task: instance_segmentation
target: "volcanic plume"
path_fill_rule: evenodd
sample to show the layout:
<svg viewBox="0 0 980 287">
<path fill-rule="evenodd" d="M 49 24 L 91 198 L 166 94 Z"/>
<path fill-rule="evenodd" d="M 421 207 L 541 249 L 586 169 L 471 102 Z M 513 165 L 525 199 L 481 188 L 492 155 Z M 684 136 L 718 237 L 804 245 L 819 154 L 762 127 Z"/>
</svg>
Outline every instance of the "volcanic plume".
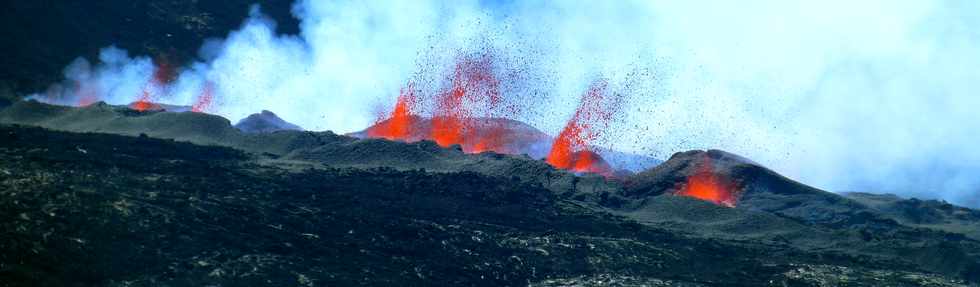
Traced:
<svg viewBox="0 0 980 287">
<path fill-rule="evenodd" d="M 608 83 L 604 80 L 597 80 L 583 95 L 575 113 L 555 140 L 547 157 L 546 161 L 554 167 L 579 172 L 597 173 L 606 176 L 612 176 L 612 170 L 606 162 L 597 154 L 591 150 L 591 144 L 608 124 L 617 108 L 616 105 L 609 106 L 605 103 Z"/>
<path fill-rule="evenodd" d="M 706 154 L 701 157 L 704 159 L 696 163 L 697 167 L 696 171 L 687 177 L 687 180 L 683 187 L 674 194 L 678 195 L 692 197 L 711 202 L 722 206 L 731 207 L 735 207 L 739 194 L 738 190 L 734 184 L 728 179 L 715 172 L 711 158 Z"/>
</svg>

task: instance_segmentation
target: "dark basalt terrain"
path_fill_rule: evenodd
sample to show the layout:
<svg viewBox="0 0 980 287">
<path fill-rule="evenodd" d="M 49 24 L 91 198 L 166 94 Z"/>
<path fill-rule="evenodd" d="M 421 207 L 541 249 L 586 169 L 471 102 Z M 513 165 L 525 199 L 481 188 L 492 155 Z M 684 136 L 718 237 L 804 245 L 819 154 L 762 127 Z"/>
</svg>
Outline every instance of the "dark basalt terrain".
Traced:
<svg viewBox="0 0 980 287">
<path fill-rule="evenodd" d="M 252 114 L 238 122 L 234 127 L 241 131 L 248 133 L 264 133 L 285 130 L 301 131 L 303 129 L 293 124 L 286 122 L 270 111 L 263 110 L 259 113 Z"/>
<path fill-rule="evenodd" d="M 0 220 L 0 286 L 75 285 L 146 286 L 335 285 L 636 286 L 960 286 L 980 283 L 980 242 L 976 238 L 975 211 L 937 202 L 865 195 L 838 195 L 797 183 L 751 161 L 722 151 L 679 152 L 658 167 L 623 178 L 579 177 L 527 157 L 486 153 L 469 155 L 425 141 L 410 144 L 374 139 L 358 139 L 325 132 L 279 131 L 268 133 L 243 133 L 221 117 L 185 112 L 138 112 L 100 104 L 84 108 L 57 107 L 31 102 L 18 102 L 0 111 Z M 737 207 L 731 208 L 672 194 L 703 158 L 711 158 L 716 172 L 734 180 L 742 193 Z"/>
</svg>

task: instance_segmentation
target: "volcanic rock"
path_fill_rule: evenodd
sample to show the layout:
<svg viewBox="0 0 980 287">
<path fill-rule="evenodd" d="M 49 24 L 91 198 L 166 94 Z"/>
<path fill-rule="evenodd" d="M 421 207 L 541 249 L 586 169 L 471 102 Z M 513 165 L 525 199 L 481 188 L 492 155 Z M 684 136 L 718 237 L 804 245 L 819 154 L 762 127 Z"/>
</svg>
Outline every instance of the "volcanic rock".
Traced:
<svg viewBox="0 0 980 287">
<path fill-rule="evenodd" d="M 265 110 L 261 112 L 251 115 L 239 121 L 234 127 L 246 133 L 263 133 L 286 130 L 302 131 L 303 129 L 298 126 L 281 119 L 275 113 Z"/>
<path fill-rule="evenodd" d="M 79 108 L 51 105 L 33 101 L 21 101 L 0 112 L 0 123 L 30 125 L 65 131 L 111 133 L 136 136 L 143 134 L 153 137 L 193 142 L 197 144 L 227 146 L 297 164 L 324 165 L 338 167 L 391 167 L 404 170 L 423 169 L 438 171 L 468 171 L 495 176 L 515 177 L 522 180 L 536 182 L 556 192 L 581 193 L 591 194 L 597 191 L 611 191 L 616 187 L 597 176 L 585 176 L 578 178 L 573 174 L 555 170 L 544 162 L 523 156 L 508 156 L 492 153 L 468 155 L 457 149 L 440 147 L 429 141 L 406 143 L 377 139 L 360 139 L 337 135 L 330 132 L 311 132 L 287 130 L 273 133 L 245 133 L 233 127 L 227 119 L 214 115 L 186 112 L 179 113 L 150 111 L 140 112 L 125 107 L 99 103 Z"/>
<path fill-rule="evenodd" d="M 0 193 L 0 216 L 28 221 L 8 221 L 0 228 L 16 231 L 11 244 L 1 244 L 0 263 L 20 262 L 18 278 L 95 278 L 91 286 L 131 280 L 168 281 L 240 285 L 252 279 L 205 275 L 266 270 L 257 280 L 290 283 L 301 274 L 309 280 L 345 285 L 363 281 L 365 285 L 390 285 L 407 280 L 435 280 L 446 285 L 486 284 L 551 286 L 565 282 L 595 282 L 607 278 L 629 282 L 700 282 L 704 285 L 750 284 L 774 282 L 836 282 L 832 270 L 844 270 L 864 285 L 916 285 L 904 278 L 980 281 L 980 242 L 970 237 L 976 226 L 939 224 L 955 217 L 970 220 L 970 213 L 939 204 L 910 202 L 896 209 L 819 190 L 791 180 L 743 157 L 717 150 L 677 153 L 660 166 L 615 181 L 592 175 L 576 176 L 529 157 L 493 153 L 465 154 L 459 146 L 444 148 L 429 140 L 409 143 L 382 139 L 362 139 L 325 132 L 282 131 L 273 133 L 243 133 L 221 117 L 199 113 L 143 112 L 101 103 L 82 108 L 60 107 L 25 100 L 0 111 L 0 123 L 31 125 L 74 132 L 99 132 L 104 134 L 78 134 L 12 126 L 0 130 Z M 738 196 L 733 208 L 685 195 L 691 179 L 707 174 L 713 180 L 730 182 Z M 147 269 L 134 270 L 119 258 L 138 258 Z M 183 264 L 189 262 L 193 268 L 175 273 L 166 268 Z M 308 262 L 336 262 L 344 257 L 345 267 Z M 72 214 L 67 226 L 57 214 Z M 51 271 L 52 262 L 69 262 Z M 364 279 L 363 270 L 375 274 Z"/>
<path fill-rule="evenodd" d="M 560 196 L 533 183 L 468 172 L 399 171 L 394 169 L 320 168 L 297 170 L 259 164 L 248 154 L 232 149 L 148 138 L 100 134 L 81 134 L 0 125 L 0 219 L 4 234 L 0 246 L 3 283 L 8 286 L 117 285 L 143 281 L 150 285 L 316 285 L 539 286 L 740 286 L 846 284 L 854 286 L 904 285 L 958 286 L 980 279 L 961 270 L 977 267 L 975 252 L 953 253 L 978 244 L 947 237 L 940 247 L 907 240 L 932 233 L 904 231 L 879 245 L 852 243 L 869 249 L 821 248 L 755 240 L 731 240 L 661 228 L 609 213 L 616 211 Z M 897 256 L 879 256 L 880 248 L 905 252 L 904 256 L 919 258 L 937 254 L 955 254 L 931 265 L 911 264 Z M 672 197 L 702 204 L 691 212 L 734 209 L 682 197 Z M 386 145 L 408 145 L 372 139 Z M 919 249 L 902 249 L 904 243 Z"/>
<path fill-rule="evenodd" d="M 919 227 L 956 232 L 961 233 L 975 240 L 980 240 L 980 211 L 968 208 L 956 206 L 947 202 L 936 200 L 905 199 L 893 194 L 877 194 L 858 192 L 848 192 L 841 195 L 866 205 L 901 223 Z"/>
</svg>

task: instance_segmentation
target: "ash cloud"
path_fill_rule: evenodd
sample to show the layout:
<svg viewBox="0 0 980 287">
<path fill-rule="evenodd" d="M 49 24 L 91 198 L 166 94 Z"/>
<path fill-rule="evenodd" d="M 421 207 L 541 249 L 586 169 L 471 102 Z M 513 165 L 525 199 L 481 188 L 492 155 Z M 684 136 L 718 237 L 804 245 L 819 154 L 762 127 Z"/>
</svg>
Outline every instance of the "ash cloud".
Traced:
<svg viewBox="0 0 980 287">
<path fill-rule="evenodd" d="M 260 110 L 270 110 L 307 129 L 352 132 L 371 125 L 379 105 L 391 105 L 407 81 L 416 81 L 420 89 L 434 91 L 457 54 L 485 50 L 494 51 L 504 81 L 503 94 L 523 108 L 508 116 L 528 123 L 555 135 L 574 111 L 581 93 L 597 78 L 609 79 L 610 89 L 624 95 L 622 112 L 601 140 L 603 146 L 665 158 L 677 150 L 719 148 L 741 154 L 802 182 L 835 191 L 852 190 L 895 193 L 980 206 L 980 136 L 979 97 L 975 95 L 980 81 L 980 22 L 974 2 L 914 1 L 829 1 L 802 3 L 777 1 L 701 2 L 598 1 L 514 2 L 439 1 L 377 2 L 297 1 L 293 14 L 302 21 L 299 35 L 275 35 L 274 24 L 256 9 L 240 29 L 202 46 L 200 61 L 180 70 L 179 77 L 156 97 L 161 102 L 191 105 L 205 82 L 215 83 L 213 111 L 234 121 Z M 133 102 L 153 73 L 152 59 L 106 47 L 96 65 L 81 58 L 66 69 L 66 81 L 35 97 L 71 103 L 95 89 L 101 99 L 118 105 Z"/>
</svg>

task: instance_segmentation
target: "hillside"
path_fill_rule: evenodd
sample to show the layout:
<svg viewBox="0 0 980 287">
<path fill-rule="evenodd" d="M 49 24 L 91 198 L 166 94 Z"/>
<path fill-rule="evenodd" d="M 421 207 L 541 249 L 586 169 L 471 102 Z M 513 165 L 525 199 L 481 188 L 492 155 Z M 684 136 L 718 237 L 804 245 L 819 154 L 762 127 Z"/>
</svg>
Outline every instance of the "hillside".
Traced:
<svg viewBox="0 0 980 287">
<path fill-rule="evenodd" d="M 793 285 L 816 286 L 826 282 L 868 286 L 883 284 L 895 286 L 908 285 L 956 286 L 956 280 L 921 272 L 907 262 L 796 247 L 690 236 L 642 224 L 589 207 L 588 203 L 563 198 L 537 186 L 467 172 L 433 173 L 417 170 L 324 168 L 295 171 L 255 163 L 253 155 L 221 147 L 208 147 L 151 138 L 54 132 L 36 128 L 0 126 L 0 214 L 6 233 L 0 241 L 3 286 L 76 285 L 140 286 L 163 285 L 392 285 L 562 286 L 567 283 L 606 286 L 612 281 L 627 286 Z"/>
<path fill-rule="evenodd" d="M 717 150 L 680 152 L 659 166 L 633 175 L 611 179 L 570 174 L 533 158 L 489 153 L 465 154 L 458 147 L 442 148 L 430 141 L 407 143 L 377 139 L 361 139 L 324 132 L 282 131 L 245 134 L 220 117 L 187 112 L 142 112 L 101 104 L 80 108 L 58 107 L 27 101 L 0 110 L 0 124 L 4 124 L 2 181 L 8 230 L 19 230 L 5 241 L 12 255 L 1 262 L 28 262 L 8 266 L 5 272 L 24 283 L 48 277 L 50 286 L 68 278 L 89 278 L 86 285 L 119 285 L 124 283 L 195 285 L 206 283 L 239 285 L 269 280 L 283 284 L 325 285 L 348 284 L 386 285 L 401 281 L 443 285 L 513 285 L 560 286 L 582 284 L 593 286 L 674 285 L 764 285 L 770 281 L 805 286 L 849 284 L 855 286 L 904 285 L 958 286 L 957 280 L 980 282 L 980 241 L 975 240 L 974 209 L 888 197 L 837 195 L 798 183 L 740 156 Z M 729 188 L 735 200 L 730 207 L 682 195 L 705 172 Z M 150 267 L 135 273 L 123 271 L 124 260 L 140 260 Z M 44 262 L 79 262 L 44 270 Z M 81 267 L 99 263 L 96 275 Z M 356 264 L 333 265 L 341 257 Z M 67 132 L 9 125 L 33 125 Z M 129 246 L 118 252 L 108 250 L 118 245 Z M 153 240 L 138 234 L 156 234 Z"/>
</svg>

